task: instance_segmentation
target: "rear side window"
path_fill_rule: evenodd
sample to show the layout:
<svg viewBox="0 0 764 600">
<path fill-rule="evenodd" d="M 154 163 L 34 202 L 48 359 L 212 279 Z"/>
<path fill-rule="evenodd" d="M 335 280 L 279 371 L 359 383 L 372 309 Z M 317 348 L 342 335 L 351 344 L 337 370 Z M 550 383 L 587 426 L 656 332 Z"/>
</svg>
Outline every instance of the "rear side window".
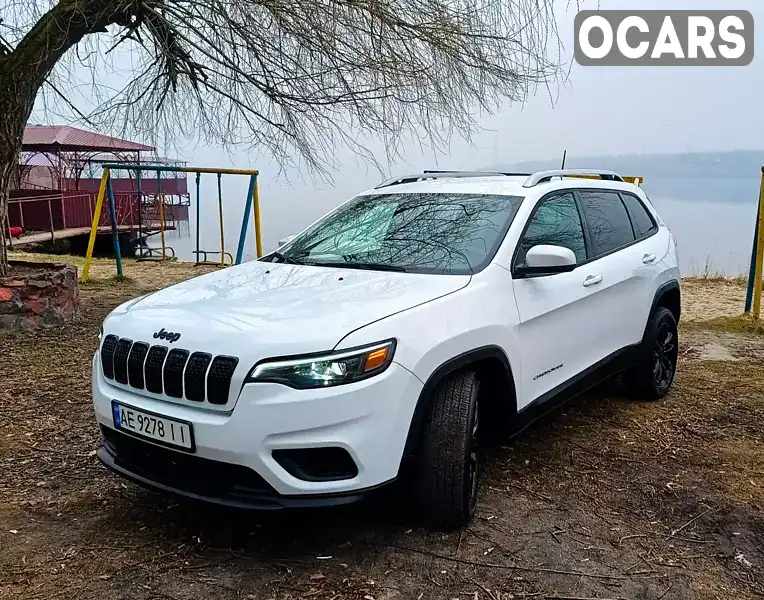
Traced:
<svg viewBox="0 0 764 600">
<path fill-rule="evenodd" d="M 639 198 L 630 194 L 622 194 L 622 198 L 631 217 L 632 221 L 637 237 L 643 237 L 649 234 L 657 227 L 652 217 Z"/>
<path fill-rule="evenodd" d="M 581 220 L 573 194 L 568 193 L 563 194 L 542 200 L 530 220 L 527 228 L 521 240 L 515 265 L 524 265 L 526 252 L 535 245 L 553 245 L 565 247 L 573 251 L 579 263 L 587 260 L 583 230 Z"/>
<path fill-rule="evenodd" d="M 629 216 L 619 194 L 615 192 L 589 190 L 580 192 L 584 212 L 588 222 L 596 255 L 600 256 L 635 241 L 635 236 Z"/>
</svg>

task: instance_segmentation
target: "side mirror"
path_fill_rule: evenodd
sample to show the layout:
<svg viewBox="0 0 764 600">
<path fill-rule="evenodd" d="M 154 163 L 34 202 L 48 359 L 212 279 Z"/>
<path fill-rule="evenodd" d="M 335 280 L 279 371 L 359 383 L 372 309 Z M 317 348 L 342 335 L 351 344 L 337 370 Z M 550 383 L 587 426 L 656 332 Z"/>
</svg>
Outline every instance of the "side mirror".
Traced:
<svg viewBox="0 0 764 600">
<path fill-rule="evenodd" d="M 297 235 L 288 235 L 278 241 L 278 247 L 281 247 L 292 241 L 296 236 Z"/>
<path fill-rule="evenodd" d="M 516 268 L 517 272 L 522 275 L 541 274 L 552 274 L 570 272 L 576 268 L 576 258 L 573 251 L 564 247 L 552 245 L 535 245 L 526 252 L 525 264 Z"/>
</svg>

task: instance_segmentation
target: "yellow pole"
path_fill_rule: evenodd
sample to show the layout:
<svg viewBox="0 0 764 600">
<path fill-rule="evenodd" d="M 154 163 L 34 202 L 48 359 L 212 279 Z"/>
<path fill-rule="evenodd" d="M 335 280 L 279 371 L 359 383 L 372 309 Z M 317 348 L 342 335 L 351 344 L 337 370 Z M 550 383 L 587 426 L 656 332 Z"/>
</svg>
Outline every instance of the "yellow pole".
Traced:
<svg viewBox="0 0 764 600">
<path fill-rule="evenodd" d="M 163 261 L 166 260 L 166 253 L 165 230 L 164 203 L 164 198 L 162 194 L 158 194 L 159 207 L 160 229 L 161 240 L 162 246 L 162 257 Z"/>
<path fill-rule="evenodd" d="M 260 216 L 259 193 L 258 177 L 256 177 L 253 193 L 254 220 L 256 251 L 256 255 L 258 259 L 262 256 L 262 250 L 261 227 Z"/>
<path fill-rule="evenodd" d="M 757 251 L 755 267 L 754 283 L 753 316 L 755 320 L 759 320 L 761 307 L 762 283 L 762 269 L 764 261 L 764 167 L 762 167 L 762 178 L 760 190 Z"/>
<path fill-rule="evenodd" d="M 110 169 L 104 168 L 93 216 L 88 244 L 81 281 L 85 281 L 88 279 L 90 262 L 91 262 L 99 223 L 105 194 L 107 182 L 110 176 Z"/>
</svg>

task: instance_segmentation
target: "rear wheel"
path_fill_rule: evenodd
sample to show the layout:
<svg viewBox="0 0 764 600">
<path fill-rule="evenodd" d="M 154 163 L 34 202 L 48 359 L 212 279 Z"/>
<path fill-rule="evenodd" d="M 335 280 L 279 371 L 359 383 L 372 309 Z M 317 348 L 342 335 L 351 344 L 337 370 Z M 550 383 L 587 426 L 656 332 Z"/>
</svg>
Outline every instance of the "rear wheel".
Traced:
<svg viewBox="0 0 764 600">
<path fill-rule="evenodd" d="M 676 321 L 671 311 L 664 307 L 657 307 L 651 315 L 646 328 L 644 337 L 639 349 L 636 364 L 629 373 L 628 382 L 630 387 L 637 398 L 645 400 L 659 400 L 666 396 L 672 386 L 676 372 L 678 356 L 678 330 Z"/>
<path fill-rule="evenodd" d="M 479 422 L 478 399 L 479 380 L 474 372 L 468 371 L 450 375 L 436 388 L 428 417 L 424 424 L 418 460 L 418 475 L 416 483 L 417 500 L 421 514 L 435 527 L 450 529 L 466 525 L 474 514 L 477 502 L 479 461 L 478 442 Z"/>
</svg>

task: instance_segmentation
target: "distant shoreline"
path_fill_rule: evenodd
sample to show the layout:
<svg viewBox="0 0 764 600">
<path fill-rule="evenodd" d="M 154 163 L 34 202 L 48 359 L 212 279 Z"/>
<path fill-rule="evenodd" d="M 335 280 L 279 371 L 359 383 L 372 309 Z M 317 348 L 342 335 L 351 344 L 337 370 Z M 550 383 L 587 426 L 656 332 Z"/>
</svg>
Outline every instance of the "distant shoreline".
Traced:
<svg viewBox="0 0 764 600">
<path fill-rule="evenodd" d="M 693 153 L 641 154 L 609 156 L 579 157 L 569 151 L 565 168 L 600 168 L 617 171 L 625 175 L 642 176 L 646 178 L 679 179 L 683 178 L 714 179 L 724 178 L 735 179 L 759 179 L 764 161 L 764 150 L 735 150 L 729 151 Z M 495 164 L 487 166 L 484 170 L 497 171 L 515 171 L 523 172 L 561 168 L 561 158 L 527 161 L 510 164 Z"/>
</svg>

